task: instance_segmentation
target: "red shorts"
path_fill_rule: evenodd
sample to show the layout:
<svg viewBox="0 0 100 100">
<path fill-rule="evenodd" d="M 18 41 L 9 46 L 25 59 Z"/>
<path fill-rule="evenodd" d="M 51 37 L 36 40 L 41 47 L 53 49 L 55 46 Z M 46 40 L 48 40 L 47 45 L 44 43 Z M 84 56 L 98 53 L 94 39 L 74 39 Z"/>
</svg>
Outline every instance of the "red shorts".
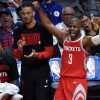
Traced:
<svg viewBox="0 0 100 100">
<path fill-rule="evenodd" d="M 58 87 L 55 94 L 55 100 L 86 100 L 88 87 L 88 84 L 86 79 L 73 78 L 69 77 L 65 78 L 67 77 L 62 77 L 60 80 Z"/>
</svg>

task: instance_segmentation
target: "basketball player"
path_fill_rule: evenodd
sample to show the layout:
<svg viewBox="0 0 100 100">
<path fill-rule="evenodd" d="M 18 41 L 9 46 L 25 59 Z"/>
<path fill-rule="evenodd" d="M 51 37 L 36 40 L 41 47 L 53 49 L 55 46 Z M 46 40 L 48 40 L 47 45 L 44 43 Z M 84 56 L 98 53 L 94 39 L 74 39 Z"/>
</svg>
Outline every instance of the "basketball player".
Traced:
<svg viewBox="0 0 100 100">
<path fill-rule="evenodd" d="M 37 9 L 40 16 L 41 20 L 44 25 L 50 32 L 51 33 L 56 36 L 63 45 L 62 63 L 61 71 L 60 76 L 61 77 L 60 80 L 58 87 L 55 94 L 55 100 L 86 100 L 87 96 L 88 84 L 87 85 L 86 74 L 86 68 L 85 63 L 87 59 L 89 52 L 91 46 L 94 46 L 100 44 L 100 34 L 92 37 L 93 36 L 81 36 L 80 31 L 81 27 L 81 23 L 79 19 L 77 18 L 73 18 L 70 23 L 69 28 L 69 35 L 66 35 L 57 29 L 45 15 L 43 11 L 40 7 L 38 2 L 36 1 L 34 2 L 33 3 L 34 7 Z"/>
</svg>

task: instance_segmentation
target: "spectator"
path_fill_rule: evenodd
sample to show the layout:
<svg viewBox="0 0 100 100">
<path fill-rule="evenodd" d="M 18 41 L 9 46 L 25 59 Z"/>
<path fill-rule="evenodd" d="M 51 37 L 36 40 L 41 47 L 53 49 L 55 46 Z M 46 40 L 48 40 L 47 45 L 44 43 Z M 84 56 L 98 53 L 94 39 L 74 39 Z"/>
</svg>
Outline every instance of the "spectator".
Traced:
<svg viewBox="0 0 100 100">
<path fill-rule="evenodd" d="M 0 41 L 2 41 L 2 44 L 3 48 L 6 48 L 10 46 L 11 48 L 13 45 L 13 24 L 12 15 L 9 9 L 7 8 L 5 9 L 4 7 L 0 12 L 1 26 L 2 33 L 0 33 Z"/>
<path fill-rule="evenodd" d="M 16 6 L 12 4 L 13 5 L 9 5 L 10 7 L 3 8 L 0 12 L 1 16 L 0 14 L 1 21 L 1 25 L 2 23 L 1 27 L 3 31 L 1 35 L 0 36 L 1 36 L 0 39 L 1 41 L 2 39 L 3 44 L 3 48 L 7 48 L 9 46 L 12 48 L 14 40 L 13 39 L 13 31 L 19 24 L 14 22 L 14 19 L 16 19 L 16 16 L 13 14 L 16 12 L 12 12 L 11 9 L 16 9 L 15 8 Z M 22 0 L 20 0 L 16 1 L 18 0 L 12 1 L 9 0 L 7 4 L 11 3 L 12 2 L 18 2 L 16 3 L 21 4 Z M 21 60 L 16 58 L 18 64 L 20 61 L 18 60 Z M 14 11 L 16 10 L 12 10 Z M 18 67 L 19 69 L 19 66 Z"/>
<path fill-rule="evenodd" d="M 90 52 L 86 49 L 92 46 L 100 44 L 100 34 L 93 37 L 87 36 L 81 36 L 80 31 L 81 25 L 81 21 L 77 18 L 73 18 L 70 23 L 69 28 L 69 35 L 66 36 L 64 33 L 55 28 L 55 27 L 43 12 L 39 5 L 40 4 L 36 1 L 34 2 L 33 3 L 35 8 L 37 9 L 40 16 L 42 22 L 45 27 L 54 35 L 60 40 L 63 45 L 62 63 L 61 71 L 60 76 L 60 81 L 57 89 L 55 95 L 55 100 L 70 100 L 79 99 L 86 100 L 87 96 L 88 84 L 87 85 L 86 74 L 85 64 L 86 59 L 88 56 L 88 52 Z M 80 55 L 79 56 L 79 57 L 76 56 Z"/>
<path fill-rule="evenodd" d="M 56 3 L 55 1 L 51 0 L 43 0 L 40 4 L 40 5 L 44 11 L 45 13 L 49 18 L 52 22 L 52 23 L 56 25 L 58 23 L 62 21 L 61 17 L 62 13 L 62 6 Z M 39 16 L 36 16 L 35 20 L 36 18 L 36 20 L 40 20 Z"/>
<path fill-rule="evenodd" d="M 72 5 L 74 9 L 77 16 L 81 16 L 79 15 L 85 13 L 90 15 L 91 17 L 91 15 L 98 16 L 99 14 L 98 9 L 97 11 L 96 1 L 94 0 L 77 0 L 75 1 L 77 2 Z"/>
<path fill-rule="evenodd" d="M 90 17 L 91 16 L 89 16 L 85 14 L 81 15 L 80 17 L 82 24 L 82 26 L 85 31 L 86 35 L 88 34 L 89 36 L 89 34 L 93 36 L 97 34 L 98 34 L 99 30 L 99 25 L 98 27 L 95 31 L 95 27 Z"/>
<path fill-rule="evenodd" d="M 92 22 L 90 17 L 88 15 L 84 14 L 81 16 L 80 17 L 80 21 L 81 19 L 83 29 L 84 29 L 86 34 L 84 35 L 89 36 L 94 36 L 98 34 L 99 34 L 99 26 L 98 29 L 97 27 L 95 31 L 95 28 L 93 27 L 96 27 L 92 24 L 94 23 Z M 92 46 L 90 51 L 90 55 L 95 55 L 100 54 L 100 45 L 96 45 L 98 46 Z"/>
<path fill-rule="evenodd" d="M 62 9 L 62 22 L 61 22 L 57 24 L 56 25 L 57 28 L 63 31 L 64 31 L 68 30 L 68 26 L 71 20 L 74 15 L 74 9 L 70 7 L 66 7 Z"/>
<path fill-rule="evenodd" d="M 52 35 L 45 29 L 43 25 L 37 22 L 36 21 L 34 18 L 35 13 L 33 10 L 33 5 L 29 2 L 24 2 L 21 7 L 21 17 L 23 21 L 25 24 L 17 29 L 15 30 L 14 35 L 14 55 L 18 57 L 18 54 L 20 58 L 21 56 L 22 65 L 21 74 L 23 85 L 23 89 L 22 91 L 23 95 L 23 99 L 26 100 L 51 100 L 50 98 L 51 92 L 50 94 L 51 90 L 50 75 L 50 70 L 48 62 L 49 58 L 52 57 L 53 53 L 53 42 Z"/>
<path fill-rule="evenodd" d="M 23 97 L 19 94 L 17 94 L 19 91 L 19 89 L 17 85 L 18 74 L 16 61 L 12 55 L 11 51 L 10 53 L 8 48 L 6 49 L 2 48 L 2 44 L 0 41 L 0 100 L 9 100 L 7 99 L 11 98 L 11 100 L 21 100 L 22 98 Z"/>
<path fill-rule="evenodd" d="M 22 0 L 8 0 L 7 5 L 8 3 L 8 7 L 11 12 L 13 17 L 13 21 L 16 26 L 19 26 L 17 25 L 21 24 L 21 20 L 19 15 L 20 7 L 20 6 L 22 2 Z"/>
<path fill-rule="evenodd" d="M 4 49 L 9 48 L 10 49 L 9 52 L 12 52 L 12 47 L 14 42 L 13 37 L 14 23 L 13 22 L 12 15 L 9 9 L 7 8 L 5 8 L 0 11 L 1 25 L 0 38 L 0 42 L 2 42 L 2 45 Z M 18 64 L 20 59 L 16 59 L 17 61 Z M 19 70 L 19 66 L 17 66 L 18 68 Z"/>
</svg>

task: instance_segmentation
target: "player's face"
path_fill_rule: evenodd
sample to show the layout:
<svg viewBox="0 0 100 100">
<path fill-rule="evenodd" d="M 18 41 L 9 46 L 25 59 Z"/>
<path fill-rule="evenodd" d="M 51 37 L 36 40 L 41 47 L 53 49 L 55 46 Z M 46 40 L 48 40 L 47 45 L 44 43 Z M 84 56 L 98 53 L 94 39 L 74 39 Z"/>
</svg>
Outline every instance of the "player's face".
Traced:
<svg viewBox="0 0 100 100">
<path fill-rule="evenodd" d="M 21 16 L 23 21 L 27 24 L 28 24 L 32 22 L 34 16 L 34 12 L 32 8 L 30 7 L 23 7 L 21 11 Z"/>
<path fill-rule="evenodd" d="M 80 24 L 76 21 L 72 22 L 71 22 L 69 26 L 69 31 L 71 39 L 74 40 L 78 39 L 80 35 Z"/>
</svg>

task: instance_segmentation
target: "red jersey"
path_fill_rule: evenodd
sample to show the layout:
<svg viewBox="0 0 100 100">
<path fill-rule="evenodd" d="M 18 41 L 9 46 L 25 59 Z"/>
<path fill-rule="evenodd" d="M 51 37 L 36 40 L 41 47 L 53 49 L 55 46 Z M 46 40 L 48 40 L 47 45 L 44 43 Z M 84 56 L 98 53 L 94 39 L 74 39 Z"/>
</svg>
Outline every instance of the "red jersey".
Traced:
<svg viewBox="0 0 100 100">
<path fill-rule="evenodd" d="M 0 65 L 0 83 L 9 82 L 10 82 L 10 77 L 8 73 L 9 69 L 9 67 L 5 65 L 1 64 Z"/>
<path fill-rule="evenodd" d="M 82 46 L 82 42 L 83 36 L 82 36 L 77 40 L 75 41 L 71 41 L 71 40 L 68 36 L 65 40 L 63 46 L 63 52 L 62 57 L 63 61 L 62 59 L 61 75 L 62 76 L 74 77 L 79 78 L 85 78 L 86 76 L 86 68 L 85 63 L 87 56 L 88 58 L 88 53 L 84 50 Z"/>
</svg>

